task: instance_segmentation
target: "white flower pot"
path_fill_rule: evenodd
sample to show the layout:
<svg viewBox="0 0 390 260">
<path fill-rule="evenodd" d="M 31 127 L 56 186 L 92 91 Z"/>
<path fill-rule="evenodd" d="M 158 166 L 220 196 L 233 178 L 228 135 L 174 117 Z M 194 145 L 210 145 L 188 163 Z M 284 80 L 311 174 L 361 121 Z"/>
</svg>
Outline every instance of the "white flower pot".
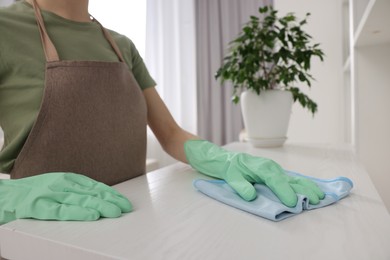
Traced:
<svg viewBox="0 0 390 260">
<path fill-rule="evenodd" d="M 291 113 L 293 100 L 292 93 L 288 91 L 278 90 L 264 90 L 259 96 L 253 91 L 246 91 L 241 94 L 241 105 L 246 133 L 246 140 L 251 143 L 256 147 L 277 147 L 283 145 L 287 138 L 286 138 Z"/>
</svg>

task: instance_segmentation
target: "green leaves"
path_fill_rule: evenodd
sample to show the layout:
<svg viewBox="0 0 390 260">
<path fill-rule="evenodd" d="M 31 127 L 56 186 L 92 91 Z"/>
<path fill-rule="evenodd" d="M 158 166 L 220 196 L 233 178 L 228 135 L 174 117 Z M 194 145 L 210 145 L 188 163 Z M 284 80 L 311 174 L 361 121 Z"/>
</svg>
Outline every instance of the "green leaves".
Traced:
<svg viewBox="0 0 390 260">
<path fill-rule="evenodd" d="M 293 96 L 294 102 L 297 101 L 301 104 L 303 108 L 307 108 L 313 115 L 317 112 L 317 107 L 318 107 L 316 103 L 312 101 L 309 97 L 301 92 L 300 91 L 299 89 L 295 87 L 291 87 L 290 90 L 292 92 Z"/>
<path fill-rule="evenodd" d="M 259 9 L 259 13 L 263 14 L 264 13 L 268 12 L 268 6 L 263 6 L 265 7 L 260 7 Z"/>
<path fill-rule="evenodd" d="M 228 54 L 224 59 L 223 65 L 218 69 L 215 75 L 215 79 L 220 79 L 221 83 L 225 81 L 230 81 L 234 85 L 232 100 L 235 104 L 239 102 L 239 92 L 243 89 L 251 89 L 260 95 L 262 90 L 280 88 L 287 90 L 292 92 L 294 100 L 299 102 L 304 108 L 308 108 L 313 114 L 317 111 L 317 104 L 293 85 L 299 82 L 303 83 L 309 87 L 311 86 L 311 82 L 314 78 L 309 74 L 312 58 L 316 57 L 323 61 L 324 53 L 320 48 L 318 43 L 314 44 L 310 44 L 312 37 L 302 30 L 302 26 L 306 24 L 310 13 L 307 13 L 304 19 L 300 20 L 292 13 L 279 18 L 275 9 L 271 6 L 259 7 L 259 12 L 263 19 L 256 16 L 250 16 L 250 19 L 243 27 L 240 35 L 229 44 L 230 50 Z"/>
</svg>

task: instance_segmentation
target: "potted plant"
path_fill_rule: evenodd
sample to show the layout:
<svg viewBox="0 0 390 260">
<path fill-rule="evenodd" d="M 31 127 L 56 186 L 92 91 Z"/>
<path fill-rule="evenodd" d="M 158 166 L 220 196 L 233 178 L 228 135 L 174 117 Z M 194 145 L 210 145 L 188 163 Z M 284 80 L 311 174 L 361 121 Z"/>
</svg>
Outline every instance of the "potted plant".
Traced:
<svg viewBox="0 0 390 260">
<path fill-rule="evenodd" d="M 237 104 L 241 99 L 241 103 L 247 139 L 257 146 L 278 146 L 283 144 L 286 139 L 286 135 L 293 102 L 297 101 L 314 115 L 317 110 L 317 104 L 299 89 L 295 84 L 301 82 L 311 87 L 312 76 L 309 72 L 312 58 L 317 56 L 322 62 L 324 54 L 318 43 L 311 44 L 312 37 L 301 28 L 306 24 L 309 13 L 300 21 L 292 12 L 282 17 L 278 17 L 277 12 L 272 6 L 266 6 L 258 9 L 262 19 L 256 16 L 251 16 L 249 22 L 245 24 L 239 36 L 229 43 L 230 51 L 224 59 L 223 65 L 217 71 L 215 77 L 223 82 L 230 81 L 233 85 L 232 101 Z"/>
</svg>

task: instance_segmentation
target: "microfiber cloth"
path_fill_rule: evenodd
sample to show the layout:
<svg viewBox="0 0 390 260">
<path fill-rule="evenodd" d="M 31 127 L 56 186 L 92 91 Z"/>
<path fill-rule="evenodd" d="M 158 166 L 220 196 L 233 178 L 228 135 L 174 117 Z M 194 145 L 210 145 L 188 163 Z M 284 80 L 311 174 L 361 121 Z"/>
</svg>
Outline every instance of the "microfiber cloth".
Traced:
<svg viewBox="0 0 390 260">
<path fill-rule="evenodd" d="M 345 177 L 340 177 L 332 179 L 323 179 L 315 178 L 296 173 L 290 171 L 286 171 L 286 174 L 293 176 L 298 176 L 307 178 L 313 181 L 322 189 L 325 194 L 325 198 L 316 205 L 309 204 L 309 200 L 305 196 L 298 194 L 298 203 L 294 208 L 290 208 L 281 203 L 274 193 L 265 185 L 261 184 L 254 184 L 257 194 L 257 198 L 252 201 L 246 201 L 239 196 L 224 180 L 208 180 L 198 179 L 193 182 L 194 187 L 208 196 L 221 202 L 236 208 L 273 221 L 279 221 L 296 215 L 303 212 L 305 210 L 311 210 L 327 206 L 334 203 L 347 196 L 354 185 L 351 180 Z"/>
</svg>

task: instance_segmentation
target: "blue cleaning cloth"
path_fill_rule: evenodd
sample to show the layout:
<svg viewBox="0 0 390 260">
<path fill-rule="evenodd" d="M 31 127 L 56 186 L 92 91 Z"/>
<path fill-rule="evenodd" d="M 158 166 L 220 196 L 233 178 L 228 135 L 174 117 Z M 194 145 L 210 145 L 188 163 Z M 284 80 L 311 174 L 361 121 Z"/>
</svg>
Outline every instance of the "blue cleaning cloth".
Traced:
<svg viewBox="0 0 390 260">
<path fill-rule="evenodd" d="M 236 208 L 274 221 L 279 221 L 296 215 L 306 210 L 311 210 L 327 206 L 334 203 L 348 195 L 353 186 L 353 184 L 351 180 L 345 177 L 340 177 L 333 179 L 323 179 L 315 178 L 296 173 L 290 171 L 286 171 L 286 175 L 304 177 L 313 181 L 322 189 L 325 194 L 325 198 L 316 205 L 309 204 L 309 200 L 304 196 L 298 194 L 298 203 L 294 208 L 290 208 L 284 205 L 266 185 L 260 184 L 254 184 L 257 194 L 257 198 L 254 200 L 249 202 L 244 200 L 223 180 L 208 180 L 198 179 L 193 182 L 194 187 L 203 193 L 212 198 Z"/>
</svg>

